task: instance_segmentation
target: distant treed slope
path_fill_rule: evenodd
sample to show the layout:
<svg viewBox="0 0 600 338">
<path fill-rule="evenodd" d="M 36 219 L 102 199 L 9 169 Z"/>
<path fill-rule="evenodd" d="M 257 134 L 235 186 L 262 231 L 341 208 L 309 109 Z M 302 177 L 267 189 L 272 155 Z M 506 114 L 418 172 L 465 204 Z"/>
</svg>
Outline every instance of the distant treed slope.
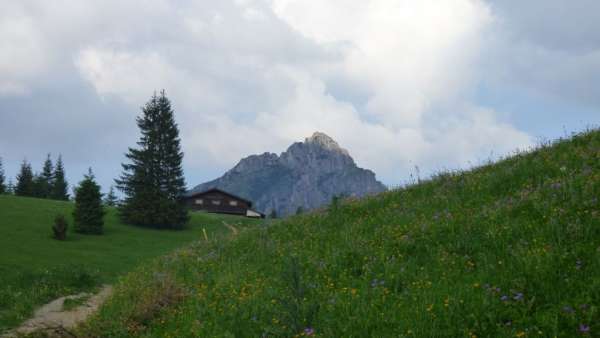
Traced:
<svg viewBox="0 0 600 338">
<path fill-rule="evenodd" d="M 294 214 L 299 206 L 305 210 L 317 208 L 330 202 L 333 196 L 339 195 L 360 197 L 385 191 L 385 186 L 377 181 L 373 172 L 357 167 L 350 155 L 328 136 L 321 133 L 317 133 L 303 142 L 294 143 L 280 156 L 270 153 L 250 156 L 241 160 L 236 166 L 220 178 L 195 187 L 191 192 L 196 192 L 215 187 L 225 190 L 252 200 L 258 210 L 269 214 L 273 209 L 280 215 Z"/>
<path fill-rule="evenodd" d="M 600 131 L 594 131 L 489 165 L 471 171 L 442 174 L 430 181 L 360 200 L 348 200 L 326 212 L 310 213 L 260 227 L 245 229 L 229 242 L 200 243 L 173 254 L 129 276 L 82 336 L 126 336 L 273 337 L 313 336 L 324 337 L 557 337 L 598 336 L 600 327 Z"/>
</svg>

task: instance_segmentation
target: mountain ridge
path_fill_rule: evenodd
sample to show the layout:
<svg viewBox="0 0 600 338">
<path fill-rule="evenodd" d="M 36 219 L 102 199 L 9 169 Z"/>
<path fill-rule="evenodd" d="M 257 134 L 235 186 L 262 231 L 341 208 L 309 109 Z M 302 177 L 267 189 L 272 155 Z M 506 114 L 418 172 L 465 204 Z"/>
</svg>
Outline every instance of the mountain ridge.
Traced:
<svg viewBox="0 0 600 338">
<path fill-rule="evenodd" d="M 375 174 L 370 170 L 358 167 L 347 150 L 339 146 L 337 142 L 323 132 L 316 132 L 302 142 L 295 142 L 279 155 L 268 152 L 248 156 L 242 159 L 231 169 L 217 179 L 196 186 L 188 192 L 194 193 L 213 188 L 222 189 L 249 199 L 255 203 L 255 209 L 270 214 L 273 210 L 279 215 L 289 215 L 294 213 L 300 208 L 307 210 L 317 208 L 329 203 L 334 196 L 353 196 L 360 197 L 385 191 L 386 187 L 375 178 Z"/>
</svg>

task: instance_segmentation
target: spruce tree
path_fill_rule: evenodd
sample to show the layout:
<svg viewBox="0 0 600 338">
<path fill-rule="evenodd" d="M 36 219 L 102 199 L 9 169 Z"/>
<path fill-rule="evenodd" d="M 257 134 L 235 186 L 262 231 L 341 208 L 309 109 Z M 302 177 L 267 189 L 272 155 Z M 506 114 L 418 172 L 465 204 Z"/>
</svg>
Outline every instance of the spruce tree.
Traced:
<svg viewBox="0 0 600 338">
<path fill-rule="evenodd" d="M 65 172 L 62 160 L 62 156 L 59 155 L 53 174 L 53 182 L 51 191 L 50 198 L 57 200 L 69 200 L 68 188 L 68 184 L 65 177 Z"/>
<path fill-rule="evenodd" d="M 111 186 L 108 193 L 105 198 L 104 203 L 106 206 L 113 207 L 117 205 L 118 201 L 118 199 L 115 194 L 113 186 Z"/>
<path fill-rule="evenodd" d="M 17 176 L 17 183 L 15 189 L 15 195 L 20 196 L 30 196 L 28 197 L 34 196 L 34 176 L 32 171 L 31 166 L 25 159 L 22 163 L 19 174 Z"/>
<path fill-rule="evenodd" d="M 5 173 L 3 167 L 2 159 L 0 156 L 0 194 L 4 194 L 8 191 L 7 190 L 5 183 Z"/>
<path fill-rule="evenodd" d="M 43 166 L 42 172 L 39 176 L 40 184 L 40 191 L 41 197 L 45 198 L 49 198 L 51 196 L 53 185 L 53 165 L 51 159 L 50 154 L 48 154 Z"/>
<path fill-rule="evenodd" d="M 15 191 L 15 187 L 13 183 L 12 179 L 9 179 L 9 181 L 7 187 L 6 194 L 13 195 L 14 195 Z"/>
<path fill-rule="evenodd" d="M 84 176 L 84 180 L 80 182 L 78 186 L 75 190 L 75 208 L 73 213 L 74 223 L 74 228 L 76 232 L 87 234 L 102 234 L 103 230 L 103 218 L 105 213 L 102 204 L 102 195 L 100 191 L 100 187 L 95 181 L 95 179 L 91 169 L 89 169 L 88 174 Z"/>
<path fill-rule="evenodd" d="M 33 179 L 33 191 L 32 196 L 35 197 L 40 198 L 44 198 L 44 190 L 45 186 L 43 176 L 42 178 L 41 174 L 35 173 Z"/>
<path fill-rule="evenodd" d="M 185 192 L 185 184 L 182 167 L 183 153 L 180 145 L 179 132 L 170 103 L 163 90 L 159 95 L 154 94 L 142 109 L 142 115 L 137 118 L 137 124 L 141 132 L 141 139 L 137 142 L 138 148 L 130 148 L 126 156 L 130 162 L 122 165 L 123 172 L 120 178 L 116 180 L 117 188 L 123 192 L 125 197 L 120 207 L 120 216 L 124 222 L 147 227 L 178 229 L 182 229 L 188 219 L 187 210 L 182 202 L 182 198 Z"/>
</svg>

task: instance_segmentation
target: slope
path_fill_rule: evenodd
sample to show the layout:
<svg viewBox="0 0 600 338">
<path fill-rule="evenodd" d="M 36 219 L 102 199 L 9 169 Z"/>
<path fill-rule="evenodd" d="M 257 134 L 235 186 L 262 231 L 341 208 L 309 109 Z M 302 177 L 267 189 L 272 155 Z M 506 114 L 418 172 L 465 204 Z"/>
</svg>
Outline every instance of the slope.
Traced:
<svg viewBox="0 0 600 338">
<path fill-rule="evenodd" d="M 400 337 L 515 337 L 597 335 L 600 331 L 600 131 L 588 132 L 466 172 L 443 173 L 429 181 L 361 200 L 350 200 L 330 207 L 328 212 L 305 214 L 262 227 L 244 229 L 235 239 L 206 246 L 193 245 L 170 255 L 129 275 L 117 288 L 116 294 L 81 331 L 89 336 L 196 336 L 219 337 L 247 336 Z"/>
<path fill-rule="evenodd" d="M 47 302 L 57 297 L 91 289 L 102 283 L 112 283 L 119 276 L 132 269 L 137 265 L 154 257 L 161 256 L 181 246 L 203 237 L 202 229 L 205 228 L 210 237 L 219 236 L 229 231 L 223 226 L 222 221 L 241 223 L 255 222 L 242 218 L 196 213 L 192 214 L 190 225 L 185 231 L 160 231 L 124 225 L 120 222 L 114 209 L 110 208 L 105 218 L 105 234 L 101 236 L 86 236 L 72 232 L 72 203 L 31 198 L 8 196 L 0 196 L 0 332 L 17 324 L 30 316 L 36 306 Z M 52 239 L 52 222 L 58 213 L 66 216 L 71 227 L 66 241 L 62 242 Z"/>
</svg>

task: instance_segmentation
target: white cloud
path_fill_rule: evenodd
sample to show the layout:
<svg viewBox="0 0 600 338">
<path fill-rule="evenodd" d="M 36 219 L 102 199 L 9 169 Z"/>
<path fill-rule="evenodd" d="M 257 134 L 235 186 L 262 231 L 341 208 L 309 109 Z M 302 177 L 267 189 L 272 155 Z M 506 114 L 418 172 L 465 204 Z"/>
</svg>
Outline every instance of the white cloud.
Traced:
<svg viewBox="0 0 600 338">
<path fill-rule="evenodd" d="M 328 133 L 348 149 L 360 165 L 374 170 L 388 183 L 401 182 L 414 165 L 421 165 L 425 171 L 447 166 L 460 166 L 495 151 L 499 153 L 530 143 L 530 137 L 499 118 L 492 108 L 479 106 L 470 96 L 482 76 L 482 50 L 488 47 L 488 37 L 496 22 L 490 7 L 480 0 L 364 1 L 255 0 L 203 1 L 148 1 L 144 6 L 115 0 L 82 4 L 78 1 L 67 2 L 62 6 L 31 0 L 28 7 L 20 6 L 0 20 L 0 36 L 16 37 L 5 48 L 11 52 L 0 56 L 0 93 L 20 93 L 44 84 L 55 89 L 66 72 L 90 85 L 101 98 L 124 101 L 135 113 L 155 90 L 166 89 L 176 110 L 190 172 L 208 166 L 225 170 L 241 157 L 267 151 L 281 151 L 292 142 L 301 140 L 318 130 Z M 83 108 L 80 119 L 86 119 Z"/>
<path fill-rule="evenodd" d="M 21 95 L 29 92 L 26 84 L 29 80 L 43 70 L 45 65 L 44 48 L 43 40 L 40 33 L 34 23 L 34 19 L 26 15 L 18 5 L 12 4 L 3 5 L 3 10 L 0 16 L 0 95 Z"/>
</svg>

